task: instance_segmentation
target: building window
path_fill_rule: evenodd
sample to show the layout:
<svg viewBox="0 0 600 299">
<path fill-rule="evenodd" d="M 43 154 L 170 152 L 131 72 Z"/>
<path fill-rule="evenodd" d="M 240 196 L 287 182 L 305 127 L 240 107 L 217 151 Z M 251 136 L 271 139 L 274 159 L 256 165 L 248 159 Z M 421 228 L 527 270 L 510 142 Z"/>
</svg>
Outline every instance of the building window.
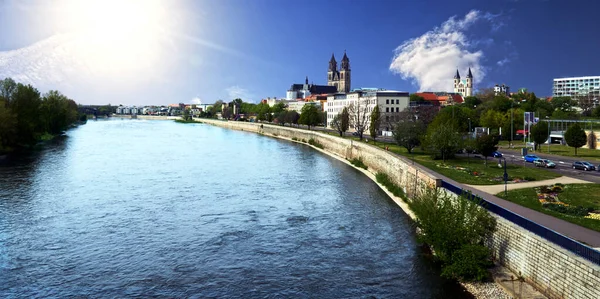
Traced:
<svg viewBox="0 0 600 299">
<path fill-rule="evenodd" d="M 396 104 L 399 104 L 399 99 L 396 99 Z"/>
<path fill-rule="evenodd" d="M 399 107 L 396 107 L 396 112 L 400 112 L 399 109 Z"/>
<path fill-rule="evenodd" d="M 386 107 L 386 112 L 389 112 L 389 107 Z"/>
<path fill-rule="evenodd" d="M 386 104 L 389 104 L 389 99 L 386 99 Z"/>
</svg>

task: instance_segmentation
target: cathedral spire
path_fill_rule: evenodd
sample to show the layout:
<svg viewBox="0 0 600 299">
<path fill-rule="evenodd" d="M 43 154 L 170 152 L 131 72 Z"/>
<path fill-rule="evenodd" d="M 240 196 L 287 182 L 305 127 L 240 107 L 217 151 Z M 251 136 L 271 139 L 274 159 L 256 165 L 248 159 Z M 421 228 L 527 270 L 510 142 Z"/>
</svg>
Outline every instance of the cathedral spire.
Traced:
<svg viewBox="0 0 600 299">
<path fill-rule="evenodd" d="M 456 73 L 454 77 L 454 79 L 460 79 L 460 77 L 458 69 L 457 68 Z"/>
<path fill-rule="evenodd" d="M 344 70 L 348 71 L 350 68 L 349 63 L 349 59 L 346 54 L 346 51 L 344 51 L 344 55 L 342 59 L 341 69 Z"/>
<path fill-rule="evenodd" d="M 305 80 L 305 84 L 309 85 L 308 84 L 309 80 L 308 82 L 308 76 L 306 76 Z"/>
<path fill-rule="evenodd" d="M 329 63 L 329 71 L 330 71 L 334 72 L 337 71 L 337 63 L 334 56 L 334 53 L 332 53 L 332 56 Z"/>
<path fill-rule="evenodd" d="M 472 79 L 473 77 L 470 67 L 469 66 L 467 78 Z"/>
</svg>

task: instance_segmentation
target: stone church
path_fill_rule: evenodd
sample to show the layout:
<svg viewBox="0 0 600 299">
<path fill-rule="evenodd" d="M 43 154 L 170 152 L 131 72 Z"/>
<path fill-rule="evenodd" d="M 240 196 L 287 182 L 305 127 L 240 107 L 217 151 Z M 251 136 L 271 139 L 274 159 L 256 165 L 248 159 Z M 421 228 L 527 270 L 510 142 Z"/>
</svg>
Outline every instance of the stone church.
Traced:
<svg viewBox="0 0 600 299">
<path fill-rule="evenodd" d="M 333 53 L 329 63 L 328 74 L 328 86 L 334 86 L 337 88 L 337 92 L 341 92 L 345 93 L 350 92 L 351 88 L 351 72 L 349 60 L 345 52 L 341 61 L 341 65 L 339 70 Z"/>
<path fill-rule="evenodd" d="M 467 80 L 461 80 L 458 69 L 457 69 L 456 73 L 454 77 L 454 91 L 455 93 L 459 93 L 462 97 L 472 96 L 473 94 L 473 76 L 470 68 L 469 67 L 466 79 Z"/>
</svg>

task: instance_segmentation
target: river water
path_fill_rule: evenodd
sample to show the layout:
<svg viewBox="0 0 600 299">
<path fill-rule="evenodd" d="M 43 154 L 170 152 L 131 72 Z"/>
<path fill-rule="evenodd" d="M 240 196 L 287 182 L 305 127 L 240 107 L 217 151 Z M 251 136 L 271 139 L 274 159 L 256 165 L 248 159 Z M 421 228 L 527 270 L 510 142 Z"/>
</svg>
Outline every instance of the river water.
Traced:
<svg viewBox="0 0 600 299">
<path fill-rule="evenodd" d="M 123 297 L 262 298 L 459 298 L 466 296 L 452 284 L 439 278 L 439 273 L 420 253 L 409 218 L 370 180 L 351 167 L 302 145 L 249 133 L 198 124 L 180 124 L 168 121 L 121 120 L 102 120 L 88 123 L 30 153 L 0 158 L 0 298 L 65 297 L 119 298 Z"/>
</svg>

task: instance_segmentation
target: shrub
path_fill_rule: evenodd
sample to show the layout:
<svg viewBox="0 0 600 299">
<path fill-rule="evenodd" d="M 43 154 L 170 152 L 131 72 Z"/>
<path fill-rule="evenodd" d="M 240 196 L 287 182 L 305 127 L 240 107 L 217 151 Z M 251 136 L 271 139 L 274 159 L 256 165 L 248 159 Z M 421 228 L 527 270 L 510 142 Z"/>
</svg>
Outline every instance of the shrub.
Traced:
<svg viewBox="0 0 600 299">
<path fill-rule="evenodd" d="M 377 173 L 376 176 L 376 181 L 386 187 L 386 189 L 396 196 L 404 199 L 404 193 L 403 189 L 396 185 L 392 182 L 387 174 L 383 173 Z"/>
<path fill-rule="evenodd" d="M 536 181 L 536 178 L 531 177 L 527 176 L 526 177 L 525 175 L 524 180 L 529 181 Z"/>
<path fill-rule="evenodd" d="M 291 140 L 296 141 L 298 141 L 298 138 L 294 137 L 292 137 Z"/>
<path fill-rule="evenodd" d="M 272 136 L 277 137 L 278 135 L 279 134 L 273 133 Z"/>
<path fill-rule="evenodd" d="M 551 192 L 557 192 L 555 193 L 561 192 L 563 191 L 563 187 L 559 186 L 555 186 L 557 185 L 553 186 L 552 185 Z"/>
<path fill-rule="evenodd" d="M 306 143 L 308 142 L 304 139 L 302 139 L 302 142 Z"/>
<path fill-rule="evenodd" d="M 350 163 L 355 166 L 358 167 L 362 168 L 366 170 L 369 168 L 363 163 L 363 162 L 361 158 L 355 158 L 351 160 L 350 159 Z"/>
<path fill-rule="evenodd" d="M 411 208 L 417 217 L 417 226 L 420 230 L 419 237 L 420 241 L 431 246 L 436 254 L 436 259 L 442 263 L 442 271 L 449 276 L 464 280 L 482 280 L 486 275 L 482 275 L 485 271 L 490 259 L 489 254 L 478 247 L 496 231 L 496 220 L 484 209 L 477 203 L 467 199 L 468 194 L 457 197 L 432 189 L 413 199 L 410 203 Z"/>
<path fill-rule="evenodd" d="M 464 245 L 452 255 L 452 262 L 442 269 L 442 277 L 451 278 L 462 280 L 467 280 L 482 281 L 486 280 L 490 276 L 486 269 L 493 266 L 493 263 L 490 258 L 490 253 L 489 249 L 482 245 L 476 244 L 468 244 Z"/>
<path fill-rule="evenodd" d="M 311 137 L 308 141 L 308 145 L 309 144 L 318 148 L 322 149 L 324 148 L 323 145 L 318 142 L 312 138 Z"/>
</svg>

